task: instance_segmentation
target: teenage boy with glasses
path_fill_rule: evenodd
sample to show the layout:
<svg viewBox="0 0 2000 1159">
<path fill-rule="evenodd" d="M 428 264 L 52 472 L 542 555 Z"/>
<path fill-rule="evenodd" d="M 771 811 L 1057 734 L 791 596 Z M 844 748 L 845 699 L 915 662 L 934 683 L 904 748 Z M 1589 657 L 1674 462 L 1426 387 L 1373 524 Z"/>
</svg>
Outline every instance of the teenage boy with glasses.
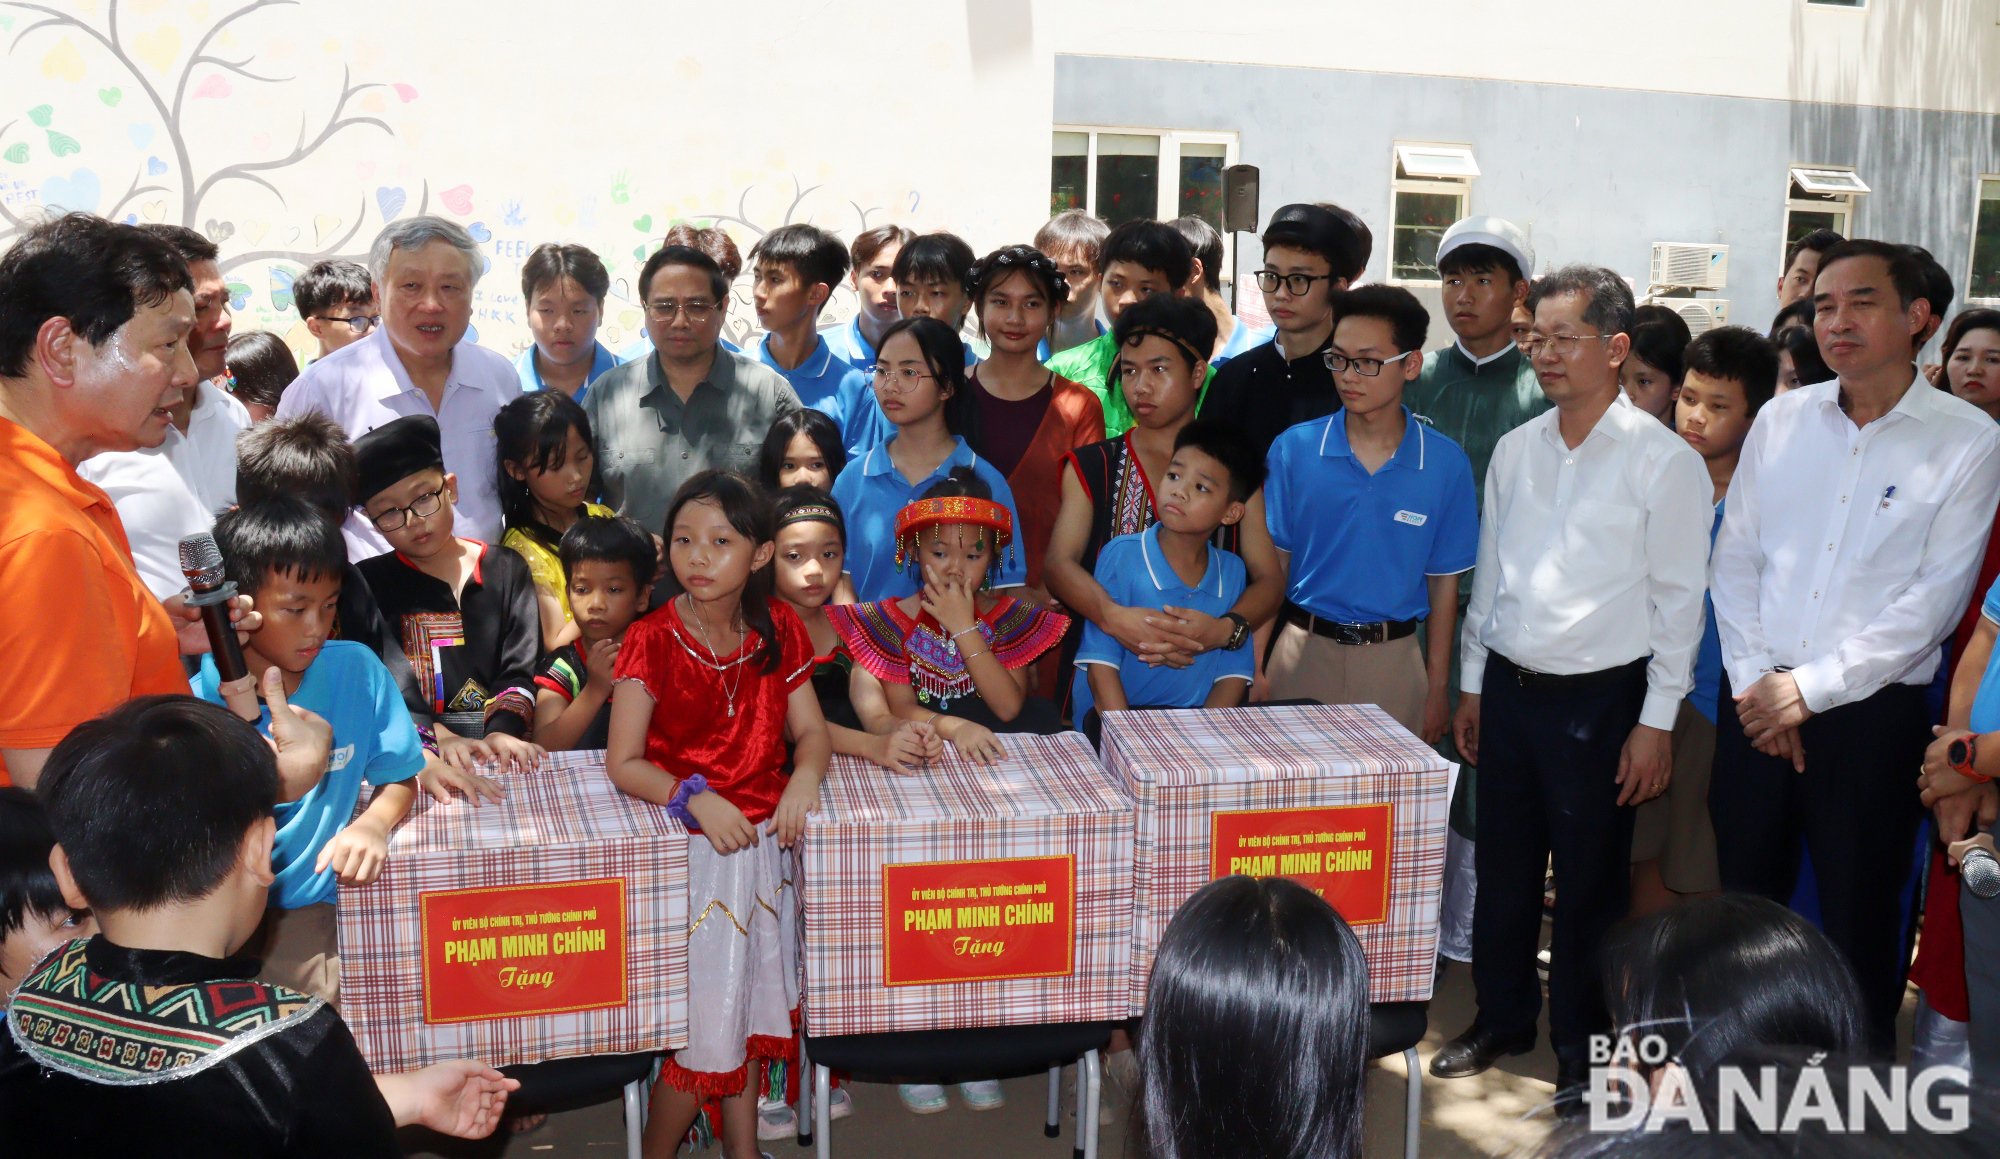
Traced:
<svg viewBox="0 0 2000 1159">
<path fill-rule="evenodd" d="M 1271 447 L 1263 499 L 1265 517 L 1287 574 L 1287 597 L 1265 658 L 1270 698 L 1376 704 L 1427 742 L 1435 742 L 1450 726 L 1446 684 L 1456 619 L 1458 578 L 1475 562 L 1478 545 L 1476 502 L 1467 456 L 1454 442 L 1411 419 L 1401 395 L 1418 371 L 1429 315 L 1411 293 L 1398 287 L 1367 286 L 1343 294 L 1338 322 L 1322 360 L 1334 377 L 1343 409 L 1285 431 Z"/>
<path fill-rule="evenodd" d="M 1263 233 L 1264 264 L 1255 277 L 1277 331 L 1272 340 L 1230 360 L 1216 374 L 1201 415 L 1234 423 L 1258 453 L 1267 453 L 1278 436 L 1291 426 L 1329 415 L 1341 406 L 1340 396 L 1324 359 L 1334 328 L 1334 297 L 1361 275 L 1372 249 L 1372 234 L 1359 218 L 1338 206 L 1298 203 L 1280 207 Z"/>
<path fill-rule="evenodd" d="M 308 330 L 318 343 L 317 357 L 322 357 L 363 337 L 382 321 L 369 270 L 357 263 L 339 260 L 321 260 L 297 276 L 292 288 L 294 302 Z"/>
<path fill-rule="evenodd" d="M 776 418 L 800 407 L 796 393 L 780 373 L 751 356 L 725 349 L 719 341 L 729 304 L 729 281 L 713 258 L 690 246 L 665 246 L 647 260 L 638 282 L 653 350 L 651 356 L 613 368 L 596 381 L 583 403 L 597 437 L 604 502 L 659 535 L 674 493 L 687 478 L 712 467 L 754 473 L 765 435 Z"/>
</svg>

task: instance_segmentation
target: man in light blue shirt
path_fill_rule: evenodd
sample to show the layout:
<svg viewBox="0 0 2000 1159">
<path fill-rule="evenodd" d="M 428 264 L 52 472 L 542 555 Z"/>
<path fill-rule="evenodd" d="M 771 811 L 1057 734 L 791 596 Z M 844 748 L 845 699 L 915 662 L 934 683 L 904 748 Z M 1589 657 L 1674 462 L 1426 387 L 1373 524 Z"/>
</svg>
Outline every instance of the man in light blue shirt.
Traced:
<svg viewBox="0 0 2000 1159">
<path fill-rule="evenodd" d="M 757 359 L 786 377 L 803 407 L 817 409 L 839 423 L 844 412 L 843 397 L 850 399 L 868 391 L 873 368 L 872 358 L 866 373 L 835 356 L 828 341 L 815 329 L 820 312 L 848 270 L 848 251 L 830 234 L 806 224 L 792 224 L 771 231 L 751 250 L 753 303 L 766 333 L 756 348 Z"/>
<path fill-rule="evenodd" d="M 1344 409 L 1288 429 L 1271 445 L 1264 499 L 1267 526 L 1286 563 L 1289 590 L 1265 663 L 1273 699 L 1308 697 L 1328 703 L 1374 703 L 1430 744 L 1450 726 L 1447 684 L 1460 574 L 1471 569 L 1478 557 L 1478 509 L 1468 457 L 1457 444 L 1412 418 L 1401 402 L 1402 387 L 1419 373 L 1428 314 L 1406 289 L 1368 285 L 1346 293 L 1327 356 Z M 1425 648 L 1416 639 L 1420 619 L 1427 625 Z"/>
</svg>

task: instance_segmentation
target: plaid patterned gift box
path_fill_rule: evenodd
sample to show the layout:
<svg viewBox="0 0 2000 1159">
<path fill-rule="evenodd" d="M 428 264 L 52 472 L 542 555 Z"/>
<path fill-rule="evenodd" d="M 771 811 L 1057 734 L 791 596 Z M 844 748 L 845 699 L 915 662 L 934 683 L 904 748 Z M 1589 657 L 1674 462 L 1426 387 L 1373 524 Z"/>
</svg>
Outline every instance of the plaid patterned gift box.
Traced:
<svg viewBox="0 0 2000 1159">
<path fill-rule="evenodd" d="M 367 887 L 340 890 L 341 1010 L 372 1070 L 388 1074 L 462 1056 L 503 1066 L 563 1057 L 677 1049 L 687 1044 L 687 834 L 663 809 L 619 792 L 605 775 L 602 751 L 551 753 L 533 772 L 499 778 L 507 791 L 503 803 L 439 805 L 422 792 L 409 818 L 393 832 L 383 875 Z"/>
<path fill-rule="evenodd" d="M 1373 704 L 1106 713 L 1103 731 L 1103 765 L 1130 791 L 1135 806 L 1134 927 L 1130 974 L 1130 1014 L 1143 1010 L 1146 983 L 1160 937 L 1177 908 L 1201 885 L 1231 872 L 1294 877 L 1325 895 L 1352 925 L 1367 955 L 1371 1002 L 1424 1001 L 1432 988 L 1451 765 Z"/>
<path fill-rule="evenodd" d="M 832 1035 L 1124 1018 L 1130 945 L 1132 818 L 1130 806 L 1079 733 L 1049 737 L 1004 735 L 1007 758 L 994 768 L 971 765 L 952 752 L 923 773 L 906 777 L 851 757 L 836 757 L 803 845 L 805 1020 L 812 1035 Z"/>
</svg>

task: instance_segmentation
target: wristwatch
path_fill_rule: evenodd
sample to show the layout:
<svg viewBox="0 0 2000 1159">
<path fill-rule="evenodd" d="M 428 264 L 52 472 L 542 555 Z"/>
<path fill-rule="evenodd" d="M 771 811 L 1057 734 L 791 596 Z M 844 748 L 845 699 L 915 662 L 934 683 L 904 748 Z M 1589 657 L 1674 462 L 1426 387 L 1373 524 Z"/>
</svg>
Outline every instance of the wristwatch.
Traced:
<svg viewBox="0 0 2000 1159">
<path fill-rule="evenodd" d="M 677 819 L 689 832 L 699 832 L 701 828 L 686 806 L 693 796 L 709 791 L 705 776 L 697 773 L 686 778 L 680 782 L 666 807 L 669 814 Z"/>
<path fill-rule="evenodd" d="M 1224 618 L 1232 622 L 1234 627 L 1224 646 L 1226 650 L 1238 650 L 1242 648 L 1249 638 L 1250 628 L 1246 619 L 1235 611 L 1224 612 Z"/>
<path fill-rule="evenodd" d="M 1969 734 L 1951 742 L 1947 750 L 1947 764 L 1957 773 L 1976 783 L 1986 783 L 1993 779 L 1978 772 L 1974 767 L 1976 760 L 1976 744 L 1979 737 L 1975 734 Z"/>
</svg>

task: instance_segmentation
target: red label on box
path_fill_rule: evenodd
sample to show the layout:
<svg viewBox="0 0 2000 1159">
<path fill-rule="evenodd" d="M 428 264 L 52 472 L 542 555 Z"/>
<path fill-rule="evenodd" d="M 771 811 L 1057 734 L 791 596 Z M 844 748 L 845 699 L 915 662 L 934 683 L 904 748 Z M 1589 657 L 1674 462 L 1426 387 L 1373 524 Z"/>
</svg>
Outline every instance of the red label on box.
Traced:
<svg viewBox="0 0 2000 1159">
<path fill-rule="evenodd" d="M 420 892 L 424 1021 L 445 1023 L 615 1007 L 626 1004 L 625 882 L 623 878 Z"/>
<path fill-rule="evenodd" d="M 1393 804 L 1384 803 L 1273 810 L 1218 812 L 1211 815 L 1211 879 L 1235 874 L 1288 877 L 1308 887 L 1333 905 L 1350 926 L 1380 923 L 1387 918 Z"/>
<path fill-rule="evenodd" d="M 1075 941 L 1074 857 L 1064 855 L 1032 858 L 893 864 L 883 865 L 884 984 L 890 986 L 1071 975 Z"/>
</svg>

